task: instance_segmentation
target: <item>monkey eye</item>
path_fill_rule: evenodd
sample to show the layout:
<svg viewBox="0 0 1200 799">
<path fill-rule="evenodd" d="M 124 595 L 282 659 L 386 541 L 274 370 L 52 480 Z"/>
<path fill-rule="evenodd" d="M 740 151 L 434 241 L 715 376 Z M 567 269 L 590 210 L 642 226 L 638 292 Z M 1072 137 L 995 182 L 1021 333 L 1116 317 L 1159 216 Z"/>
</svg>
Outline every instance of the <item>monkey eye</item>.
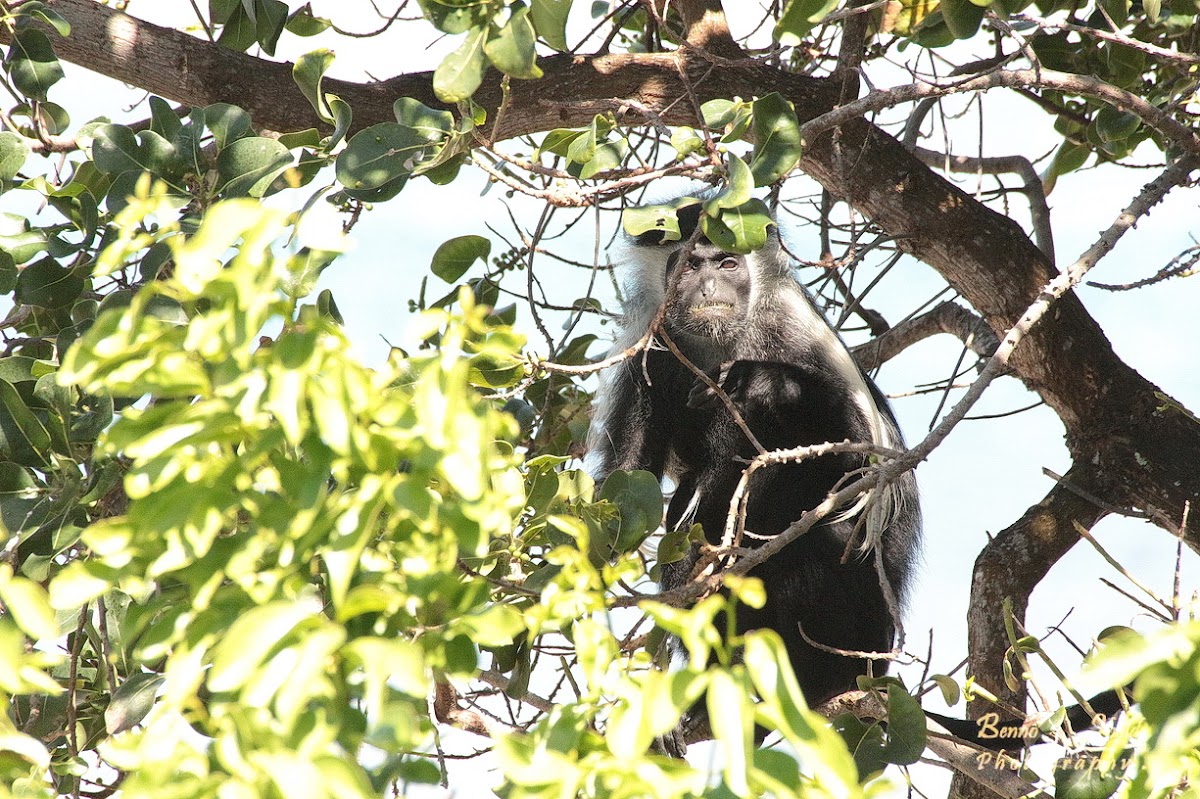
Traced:
<svg viewBox="0 0 1200 799">
<path fill-rule="evenodd" d="M 722 269 L 737 269 L 741 267 L 741 262 L 739 259 L 731 258 L 727 258 L 721 262 L 720 267 Z"/>
</svg>

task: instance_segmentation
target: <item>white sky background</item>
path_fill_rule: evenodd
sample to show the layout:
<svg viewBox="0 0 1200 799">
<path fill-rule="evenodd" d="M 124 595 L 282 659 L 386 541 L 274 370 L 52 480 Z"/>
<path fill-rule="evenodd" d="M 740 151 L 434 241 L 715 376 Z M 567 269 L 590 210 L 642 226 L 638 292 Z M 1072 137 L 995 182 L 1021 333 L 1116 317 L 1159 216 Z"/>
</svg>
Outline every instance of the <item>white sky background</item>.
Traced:
<svg viewBox="0 0 1200 799">
<path fill-rule="evenodd" d="M 948 672 L 966 656 L 966 622 L 972 563 L 989 536 L 1009 525 L 1053 487 L 1041 468 L 1064 474 L 1069 467 L 1061 426 L 1051 411 L 1039 408 L 1010 417 L 963 423 L 918 470 L 925 521 L 924 566 L 912 597 L 906 622 L 909 651 L 924 656 L 933 630 L 933 672 Z M 383 359 L 388 342 L 404 343 L 408 305 L 438 243 L 464 233 L 486 235 L 485 221 L 510 234 L 502 190 L 483 194 L 482 174 L 465 172 L 446 188 L 414 179 L 397 198 L 368 211 L 351 234 L 356 247 L 322 275 L 322 287 L 331 288 L 361 355 L 373 363 Z M 1194 412 L 1200 412 L 1200 371 L 1196 365 L 1196 278 L 1118 294 L 1082 286 L 1078 293 L 1124 360 Z M 1066 617 L 1063 629 L 1085 650 L 1094 634 L 1112 624 L 1148 625 L 1135 606 L 1098 582 L 1102 576 L 1130 588 L 1089 546 L 1081 544 L 1059 563 L 1035 593 L 1028 618 L 1028 631 L 1040 636 Z M 1156 170 L 1091 169 L 1062 177 L 1050 198 L 1059 265 L 1069 265 L 1110 223 Z M 428 25 L 398 23 L 382 37 L 350 40 L 328 35 L 302 40 L 285 33 L 276 58 L 290 60 L 316 47 L 331 47 L 338 55 L 330 75 L 351 80 L 389 77 L 407 71 L 432 69 L 457 38 L 426 50 L 407 30 L 431 42 L 436 34 Z M 1176 191 L 1117 246 L 1088 277 L 1106 283 L 1128 283 L 1151 275 L 1194 241 L 1200 191 Z M 1004 111 L 991 104 L 1002 98 L 988 95 L 983 125 L 969 113 L 954 131 L 956 154 L 977 155 L 977 131 L 983 129 L 986 155 L 1044 155 L 1056 144 L 1049 118 L 1018 99 L 1004 98 Z M 1166 596 L 1171 590 L 1175 546 L 1158 527 L 1111 517 L 1096 528 L 1097 537 L 1131 572 Z M 886 365 L 877 379 L 886 394 L 904 394 L 920 384 L 942 380 L 958 358 L 961 345 L 946 335 L 920 343 Z M 52 90 L 51 98 L 66 107 L 76 125 L 136 101 L 141 95 L 67 65 L 67 79 Z M 940 283 L 931 269 L 910 259 L 895 267 L 866 302 L 894 322 L 933 293 Z M 342 27 L 362 32 L 380 27 L 366 0 L 313 0 L 314 13 L 333 17 Z M 893 404 L 910 443 L 923 437 L 933 419 L 939 395 L 897 398 Z M 973 413 L 1001 413 L 1029 405 L 1038 399 L 1012 378 L 995 383 Z M 140 18 L 171 25 L 193 19 L 187 0 L 133 0 L 129 11 Z M 536 273 L 561 297 L 582 296 L 583 271 L 540 261 Z M 1076 671 L 1079 658 L 1056 637 L 1046 644 L 1068 676 Z M 806 229 L 790 240 L 794 252 L 811 259 L 819 254 L 815 234 Z M 514 202 L 517 219 L 531 229 L 541 204 Z M 1196 587 L 1199 562 L 1188 554 L 1183 579 L 1186 596 Z M 938 775 L 922 775 L 917 782 L 930 796 L 945 792 Z M 588 2 L 577 0 L 572 29 L 586 29 Z M 592 261 L 591 235 L 572 254 L 578 261 Z M 442 296 L 450 288 L 430 275 L 428 297 Z M 477 796 L 480 783 L 470 778 L 455 795 Z M 921 677 L 919 666 L 901 670 L 910 685 Z M 0 198 L 0 210 L 14 210 L 12 193 Z M 532 333 L 530 350 L 545 351 L 541 337 Z M 972 192 L 976 179 L 959 177 L 960 185 Z M 559 277 L 574 284 L 564 288 L 549 285 Z M 145 117 L 145 107 L 134 109 L 128 119 Z M 493 236 L 493 256 L 506 248 Z M 1012 215 L 1028 228 L 1022 208 Z M 872 65 L 872 78 L 879 84 L 881 73 Z M 615 225 L 615 215 L 608 214 L 603 224 Z"/>
</svg>

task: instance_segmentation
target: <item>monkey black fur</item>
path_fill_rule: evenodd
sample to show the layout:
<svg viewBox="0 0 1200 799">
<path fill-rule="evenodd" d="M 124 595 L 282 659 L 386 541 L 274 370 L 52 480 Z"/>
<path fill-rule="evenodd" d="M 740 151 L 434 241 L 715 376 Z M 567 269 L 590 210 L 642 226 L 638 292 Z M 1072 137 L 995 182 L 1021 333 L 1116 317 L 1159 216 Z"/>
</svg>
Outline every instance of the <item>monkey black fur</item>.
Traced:
<svg viewBox="0 0 1200 799">
<path fill-rule="evenodd" d="M 860 369 L 795 277 L 775 231 L 764 248 L 747 256 L 727 252 L 698 234 L 699 204 L 678 211 L 682 240 L 668 243 L 657 230 L 631 240 L 632 272 L 618 352 L 640 341 L 664 307 L 661 327 L 691 363 L 719 384 L 765 451 L 847 440 L 902 450 L 904 443 L 886 399 Z M 894 644 L 895 627 L 876 566 L 877 552 L 898 609 L 902 608 L 920 547 L 920 514 L 915 481 L 911 472 L 823 520 L 749 573 L 763 581 L 767 599 L 762 609 L 737 608 L 738 632 L 770 627 L 782 637 L 805 697 L 813 707 L 856 686 L 856 678 L 868 672 L 868 660 L 826 651 L 887 652 Z M 610 369 L 596 412 L 590 437 L 596 476 L 601 481 L 615 470 L 646 470 L 676 485 L 664 522 L 671 532 L 699 523 L 711 544 L 721 543 L 734 494 L 747 462 L 758 453 L 722 400 L 677 357 L 655 340 L 648 349 Z M 842 453 L 760 468 L 748 483 L 744 546 L 757 546 L 782 532 L 868 462 L 865 455 Z M 974 722 L 929 714 L 958 737 L 989 749 L 1017 749 L 1037 741 L 1037 734 L 1012 721 L 993 723 L 995 736 Z M 662 566 L 662 589 L 671 590 L 688 582 L 697 564 L 696 548 L 685 559 Z M 1091 698 L 1095 712 L 1110 715 L 1122 707 L 1116 690 Z M 1092 726 L 1092 716 L 1079 705 L 1066 710 L 1074 730 Z"/>
<path fill-rule="evenodd" d="M 764 248 L 747 256 L 726 252 L 701 236 L 689 244 L 700 219 L 698 204 L 679 211 L 682 241 L 664 242 L 661 232 L 646 233 L 632 240 L 633 271 L 618 352 L 642 338 L 666 300 L 662 328 L 688 359 L 721 386 L 766 451 L 846 440 L 902 449 L 901 435 L 885 399 L 857 365 L 794 276 L 792 266 L 775 234 Z M 855 687 L 857 677 L 868 672 L 868 660 L 835 654 L 810 645 L 803 637 L 838 650 L 885 652 L 893 647 L 894 625 L 875 565 L 878 547 L 887 580 L 902 607 L 919 548 L 920 518 L 915 481 L 908 473 L 883 490 L 833 514 L 750 572 L 766 586 L 764 608 L 738 607 L 738 630 L 769 628 L 781 635 L 805 696 L 813 706 Z M 645 354 L 626 359 L 610 371 L 593 425 L 592 448 L 599 480 L 616 470 L 642 469 L 677 485 L 667 511 L 668 531 L 701 525 L 710 544 L 722 541 L 732 497 L 748 460 L 758 454 L 723 402 L 681 361 L 657 343 Z M 864 454 L 834 454 L 760 469 L 749 483 L 743 546 L 754 546 L 780 534 L 850 475 L 868 464 Z M 687 582 L 696 563 L 697 551 L 662 568 L 662 589 L 673 589 Z"/>
</svg>

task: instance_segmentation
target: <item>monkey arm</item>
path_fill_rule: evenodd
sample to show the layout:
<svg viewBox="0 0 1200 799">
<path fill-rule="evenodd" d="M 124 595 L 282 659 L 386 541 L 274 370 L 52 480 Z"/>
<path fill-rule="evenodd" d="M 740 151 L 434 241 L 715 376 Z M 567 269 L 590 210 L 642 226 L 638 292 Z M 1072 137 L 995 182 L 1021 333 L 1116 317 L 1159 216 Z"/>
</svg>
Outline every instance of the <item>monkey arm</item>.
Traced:
<svg viewBox="0 0 1200 799">
<path fill-rule="evenodd" d="M 661 478 L 665 469 L 672 442 L 674 426 L 667 407 L 652 395 L 656 389 L 654 380 L 657 369 L 649 369 L 651 381 L 648 385 L 642 370 L 642 359 L 634 358 L 619 364 L 604 390 L 598 433 L 591 446 L 599 458 L 593 475 L 599 484 L 615 470 L 646 470 Z"/>
</svg>

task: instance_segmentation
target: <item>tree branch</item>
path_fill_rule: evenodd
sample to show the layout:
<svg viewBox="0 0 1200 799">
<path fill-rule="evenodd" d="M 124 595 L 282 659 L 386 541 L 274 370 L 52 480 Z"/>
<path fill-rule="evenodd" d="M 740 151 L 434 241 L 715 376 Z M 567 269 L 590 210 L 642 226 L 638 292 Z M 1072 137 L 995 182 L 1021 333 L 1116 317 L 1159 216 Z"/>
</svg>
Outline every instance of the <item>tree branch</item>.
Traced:
<svg viewBox="0 0 1200 799">
<path fill-rule="evenodd" d="M 999 340 L 985 321 L 965 308 L 950 301 L 945 301 L 924 314 L 897 325 L 871 341 L 853 348 L 852 353 L 861 368 L 866 371 L 872 371 L 917 342 L 936 334 L 947 333 L 961 340 L 971 351 L 984 358 L 990 357 L 999 345 Z"/>
</svg>

